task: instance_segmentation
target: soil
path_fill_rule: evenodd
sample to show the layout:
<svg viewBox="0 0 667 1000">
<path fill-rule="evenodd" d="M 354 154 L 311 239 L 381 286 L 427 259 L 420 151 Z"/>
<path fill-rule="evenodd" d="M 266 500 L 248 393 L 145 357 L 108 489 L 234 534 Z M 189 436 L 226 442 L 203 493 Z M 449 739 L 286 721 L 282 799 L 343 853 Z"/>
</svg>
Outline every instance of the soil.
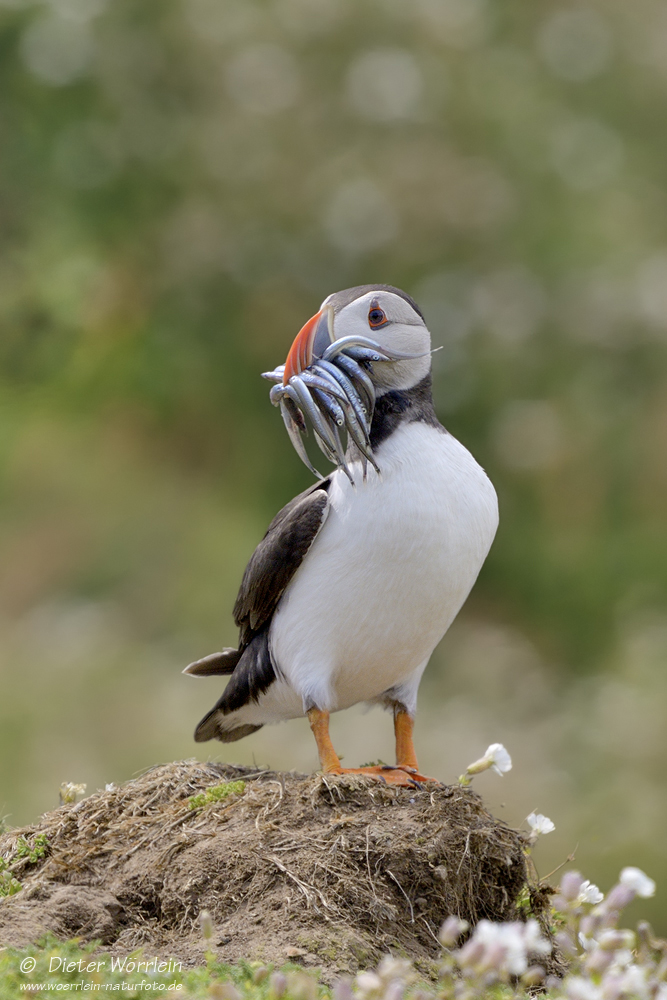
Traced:
<svg viewBox="0 0 667 1000">
<path fill-rule="evenodd" d="M 440 952 L 437 931 L 447 915 L 456 914 L 473 924 L 480 919 L 505 920 L 520 917 L 517 902 L 529 883 L 524 835 L 491 816 L 471 788 L 432 784 L 416 789 L 399 788 L 358 776 L 310 776 L 188 761 L 155 767 L 138 778 L 45 814 L 36 825 L 11 831 L 0 837 L 0 853 L 23 889 L 0 902 L 0 945 L 24 946 L 49 931 L 60 938 L 99 939 L 112 954 L 124 955 L 141 946 L 145 955 L 176 958 L 190 965 L 203 963 L 208 949 L 221 961 L 256 960 L 281 964 L 289 960 L 321 969 L 325 980 L 374 965 L 387 952 L 410 957 L 426 974 Z M 201 911 L 209 911 L 214 931 L 207 941 L 202 935 Z"/>
</svg>

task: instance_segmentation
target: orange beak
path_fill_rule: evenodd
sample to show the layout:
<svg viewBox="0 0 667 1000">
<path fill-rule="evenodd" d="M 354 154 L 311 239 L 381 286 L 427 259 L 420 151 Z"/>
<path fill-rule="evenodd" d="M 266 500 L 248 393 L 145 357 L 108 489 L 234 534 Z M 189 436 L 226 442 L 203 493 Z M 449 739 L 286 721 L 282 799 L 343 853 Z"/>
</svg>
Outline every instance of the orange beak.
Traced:
<svg viewBox="0 0 667 1000">
<path fill-rule="evenodd" d="M 287 384 L 292 376 L 299 374 L 312 363 L 314 357 L 320 357 L 324 351 L 332 342 L 333 310 L 331 306 L 324 306 L 321 310 L 308 320 L 298 333 L 291 347 L 286 360 L 283 378 L 283 385 Z"/>
</svg>

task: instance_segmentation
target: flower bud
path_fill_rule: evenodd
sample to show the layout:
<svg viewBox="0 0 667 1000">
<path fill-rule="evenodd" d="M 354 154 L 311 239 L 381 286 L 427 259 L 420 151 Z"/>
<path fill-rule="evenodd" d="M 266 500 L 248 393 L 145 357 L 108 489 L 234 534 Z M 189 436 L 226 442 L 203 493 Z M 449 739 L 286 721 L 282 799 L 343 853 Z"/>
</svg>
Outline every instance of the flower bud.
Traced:
<svg viewBox="0 0 667 1000">
<path fill-rule="evenodd" d="M 200 927 L 203 937 L 207 940 L 211 938 L 213 933 L 213 923 L 211 915 L 208 910 L 201 910 L 199 916 Z"/>
<path fill-rule="evenodd" d="M 560 886 L 560 893 L 567 902 L 572 902 L 576 900 L 580 891 L 584 880 L 579 872 L 575 871 L 569 871 L 563 875 Z"/>
<path fill-rule="evenodd" d="M 562 953 L 565 958 L 572 958 L 576 956 L 577 950 L 569 933 L 565 931 L 558 931 L 555 936 L 555 942 L 560 953 Z"/>
<path fill-rule="evenodd" d="M 633 932 L 629 930 L 625 930 L 609 928 L 604 930 L 599 934 L 597 942 L 599 947 L 606 951 L 616 951 L 621 948 L 630 949 L 634 948 L 635 942 L 635 936 Z"/>
<path fill-rule="evenodd" d="M 647 921 L 640 921 L 637 926 L 637 936 L 640 947 L 648 951 L 654 947 L 654 934 L 651 924 Z"/>
<path fill-rule="evenodd" d="M 545 971 L 540 965 L 533 965 L 528 968 L 521 978 L 522 983 L 529 988 L 539 986 L 544 979 Z"/>
<path fill-rule="evenodd" d="M 656 979 L 661 982 L 667 981 L 667 957 L 663 957 L 658 964 L 656 971 Z"/>
<path fill-rule="evenodd" d="M 632 902 L 636 895 L 635 889 L 630 885 L 624 885 L 619 883 L 611 889 L 607 897 L 605 907 L 606 910 L 622 910 Z"/>
<path fill-rule="evenodd" d="M 242 1000 L 241 994 L 230 980 L 224 982 L 215 984 L 216 987 L 215 1000 Z"/>
<path fill-rule="evenodd" d="M 318 985 L 313 977 L 303 972 L 295 972 L 288 975 L 288 991 L 295 1000 L 317 1000 L 318 994 Z"/>
<path fill-rule="evenodd" d="M 472 938 L 459 950 L 456 957 L 461 969 L 476 967 L 482 960 L 485 954 L 485 946 L 483 942 Z"/>
<path fill-rule="evenodd" d="M 446 919 L 441 928 L 439 934 L 439 939 L 443 946 L 447 948 L 453 947 L 462 935 L 468 930 L 469 926 L 468 922 L 459 918 L 458 916 L 452 915 Z"/>
<path fill-rule="evenodd" d="M 406 984 L 399 980 L 393 980 L 384 988 L 382 1000 L 403 1000 L 404 996 L 405 996 Z"/>
<path fill-rule="evenodd" d="M 484 955 L 479 967 L 481 971 L 488 973 L 494 973 L 498 977 L 501 975 L 506 957 L 506 949 L 501 942 L 491 942 L 486 946 Z"/>
<path fill-rule="evenodd" d="M 332 991 L 332 1000 L 353 1000 L 354 995 L 352 989 L 350 978 L 343 978 L 335 982 Z"/>
<path fill-rule="evenodd" d="M 655 881 L 645 874 L 641 869 L 633 867 L 625 867 L 620 874 L 620 884 L 631 888 L 637 896 L 644 898 L 648 898 L 654 895 L 656 887 Z"/>
<path fill-rule="evenodd" d="M 615 961 L 615 956 L 613 951 L 605 951 L 600 948 L 596 948 L 587 954 L 584 966 L 587 972 L 597 975 L 601 974 Z"/>
<path fill-rule="evenodd" d="M 580 920 L 579 927 L 581 933 L 586 937 L 592 936 L 597 930 L 599 926 L 599 921 L 597 917 L 592 915 L 586 915 Z"/>
<path fill-rule="evenodd" d="M 282 972 L 275 972 L 270 976 L 269 987 L 269 994 L 272 1000 L 281 1000 L 287 989 L 287 978 Z M 343 1000 L 342 996 L 339 1000 Z"/>
</svg>

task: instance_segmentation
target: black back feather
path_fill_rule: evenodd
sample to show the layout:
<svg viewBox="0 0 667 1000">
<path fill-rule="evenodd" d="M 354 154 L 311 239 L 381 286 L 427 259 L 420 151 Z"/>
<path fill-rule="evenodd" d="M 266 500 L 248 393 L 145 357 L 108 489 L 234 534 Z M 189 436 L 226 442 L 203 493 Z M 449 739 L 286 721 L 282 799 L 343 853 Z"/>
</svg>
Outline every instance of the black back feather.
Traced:
<svg viewBox="0 0 667 1000">
<path fill-rule="evenodd" d="M 197 675 L 231 673 L 230 681 L 214 708 L 201 720 L 195 732 L 195 741 L 202 742 L 215 737 L 226 743 L 238 739 L 259 727 L 244 726 L 229 730 L 221 724 L 221 717 L 237 710 L 252 701 L 256 701 L 277 677 L 268 642 L 270 623 L 279 601 L 326 519 L 330 479 L 326 478 L 295 498 L 274 517 L 264 537 L 255 550 L 246 567 L 234 609 L 234 619 L 240 630 L 239 650 L 227 650 L 204 658 L 185 669 L 189 673 Z"/>
<path fill-rule="evenodd" d="M 255 550 L 246 567 L 233 613 L 235 622 L 240 630 L 240 646 L 245 645 L 269 624 L 280 599 L 324 523 L 328 502 L 330 479 L 326 479 L 298 496 L 282 509 L 271 522 L 266 534 Z"/>
</svg>

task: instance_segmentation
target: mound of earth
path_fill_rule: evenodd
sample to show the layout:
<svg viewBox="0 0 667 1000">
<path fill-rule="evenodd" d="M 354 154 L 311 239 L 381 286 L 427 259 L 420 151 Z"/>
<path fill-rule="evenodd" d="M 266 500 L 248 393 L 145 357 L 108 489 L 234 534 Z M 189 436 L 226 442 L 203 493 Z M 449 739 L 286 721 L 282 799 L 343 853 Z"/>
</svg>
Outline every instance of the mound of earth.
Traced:
<svg viewBox="0 0 667 1000">
<path fill-rule="evenodd" d="M 321 968 L 328 977 L 372 965 L 387 951 L 411 957 L 424 969 L 439 954 L 438 929 L 447 915 L 456 914 L 470 922 L 517 918 L 517 901 L 528 881 L 524 835 L 491 816 L 470 787 L 430 785 L 413 790 L 388 786 L 368 778 L 311 776 L 189 761 L 155 767 L 138 778 L 45 814 L 36 825 L 10 831 L 0 838 L 0 855 L 5 859 L 4 880 L 23 887 L 0 901 L 0 945 L 24 946 L 49 931 L 61 938 L 99 939 L 113 954 L 124 955 L 139 947 L 149 956 L 173 957 L 192 965 L 203 962 L 208 949 L 224 962 L 253 959 L 280 963 L 291 960 Z M 202 935 L 200 913 L 210 912 L 214 934 L 206 941 Z"/>
</svg>

